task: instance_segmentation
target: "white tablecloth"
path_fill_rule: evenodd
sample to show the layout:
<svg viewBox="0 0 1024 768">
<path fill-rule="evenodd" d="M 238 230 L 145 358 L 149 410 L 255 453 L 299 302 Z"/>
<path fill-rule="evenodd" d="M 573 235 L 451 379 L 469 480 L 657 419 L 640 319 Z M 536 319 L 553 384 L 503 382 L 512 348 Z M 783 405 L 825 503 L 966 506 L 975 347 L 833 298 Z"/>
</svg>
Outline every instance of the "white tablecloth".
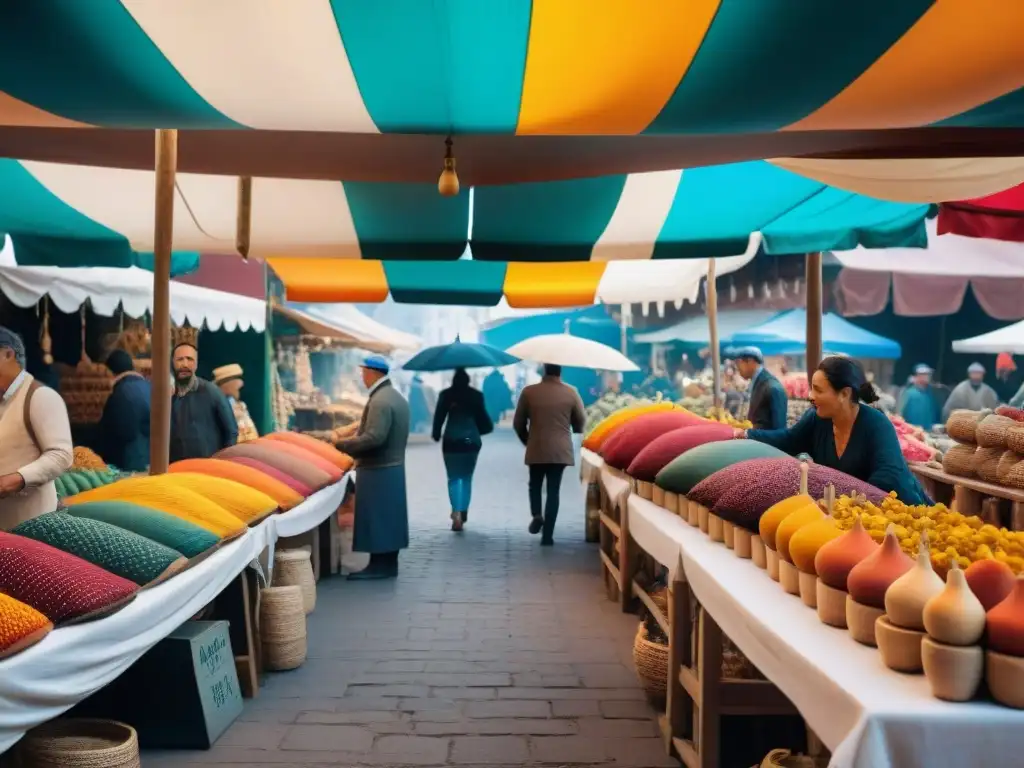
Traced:
<svg viewBox="0 0 1024 768">
<path fill-rule="evenodd" d="M 274 543 L 279 536 L 292 536 L 315 527 L 339 506 L 348 478 L 323 489 L 285 514 L 274 515 L 182 573 L 153 588 L 141 591 L 128 606 L 107 618 L 54 630 L 42 642 L 0 663 L 0 755 L 11 747 L 26 731 L 57 716 L 114 680 L 154 645 L 216 598 L 263 550 Z"/>
<path fill-rule="evenodd" d="M 604 460 L 600 455 L 586 448 L 581 448 L 580 453 L 580 478 L 583 483 L 588 484 L 597 481 L 601 471 L 604 466 Z"/>
<path fill-rule="evenodd" d="M 602 466 L 599 476 L 599 481 L 611 503 L 612 507 L 614 508 L 625 503 L 630 494 L 630 484 L 628 480 L 615 476 L 609 471 L 608 467 Z"/>
<path fill-rule="evenodd" d="M 1024 753 L 1024 713 L 985 702 L 954 704 L 932 698 L 924 675 L 904 675 L 885 668 L 877 650 L 858 644 L 844 631 L 824 625 L 797 597 L 786 594 L 766 573 L 667 511 L 634 495 L 629 498 L 629 530 L 636 544 L 673 572 L 681 566 L 696 596 L 730 638 L 766 676 L 793 702 L 807 722 L 833 753 L 832 765 L 841 768 L 989 767 L 1015 765 Z"/>
</svg>

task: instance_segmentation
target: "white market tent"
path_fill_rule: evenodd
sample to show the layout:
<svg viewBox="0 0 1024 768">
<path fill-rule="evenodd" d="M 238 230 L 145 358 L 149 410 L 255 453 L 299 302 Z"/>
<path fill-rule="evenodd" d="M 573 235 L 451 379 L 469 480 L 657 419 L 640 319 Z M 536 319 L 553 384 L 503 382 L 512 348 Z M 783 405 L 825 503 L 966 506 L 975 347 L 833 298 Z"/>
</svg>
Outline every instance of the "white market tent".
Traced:
<svg viewBox="0 0 1024 768">
<path fill-rule="evenodd" d="M 348 345 L 362 349 L 390 354 L 402 350 L 418 350 L 423 344 L 419 337 L 393 329 L 365 315 L 353 306 L 345 304 L 275 305 L 274 311 L 297 325 L 303 333 L 334 339 Z"/>
<path fill-rule="evenodd" d="M 954 351 L 960 353 L 995 354 L 1006 352 L 1013 354 L 1024 354 L 1024 321 L 974 337 L 953 342 L 952 346 Z"/>
</svg>

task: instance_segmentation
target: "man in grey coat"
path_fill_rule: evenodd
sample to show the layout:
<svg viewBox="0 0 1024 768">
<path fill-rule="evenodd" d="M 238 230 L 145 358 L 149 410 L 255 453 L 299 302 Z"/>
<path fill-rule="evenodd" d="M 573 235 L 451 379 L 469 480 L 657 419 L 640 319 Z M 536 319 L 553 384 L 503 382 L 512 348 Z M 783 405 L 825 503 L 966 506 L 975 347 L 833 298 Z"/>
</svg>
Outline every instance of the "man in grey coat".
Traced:
<svg viewBox="0 0 1024 768">
<path fill-rule="evenodd" d="M 408 403 L 394 387 L 388 377 L 389 366 L 386 360 L 376 355 L 364 360 L 361 377 L 370 394 L 355 436 L 341 436 L 335 447 L 356 459 L 357 475 L 353 550 L 371 554 L 368 568 L 347 578 L 354 580 L 384 579 L 397 577 L 399 551 L 409 546 L 409 531 L 405 465 L 405 456 L 410 430 L 410 412 Z"/>
<path fill-rule="evenodd" d="M 585 423 L 585 410 L 578 391 L 561 381 L 561 366 L 545 364 L 542 382 L 524 388 L 518 402 L 513 424 L 516 433 L 526 447 L 525 462 L 529 467 L 529 494 L 532 518 L 529 528 L 531 535 L 543 531 L 541 545 L 548 546 L 553 545 L 553 532 L 559 508 L 560 486 L 565 467 L 575 465 L 575 457 L 572 433 L 582 434 Z M 542 491 L 546 482 L 547 498 L 542 511 Z"/>
</svg>

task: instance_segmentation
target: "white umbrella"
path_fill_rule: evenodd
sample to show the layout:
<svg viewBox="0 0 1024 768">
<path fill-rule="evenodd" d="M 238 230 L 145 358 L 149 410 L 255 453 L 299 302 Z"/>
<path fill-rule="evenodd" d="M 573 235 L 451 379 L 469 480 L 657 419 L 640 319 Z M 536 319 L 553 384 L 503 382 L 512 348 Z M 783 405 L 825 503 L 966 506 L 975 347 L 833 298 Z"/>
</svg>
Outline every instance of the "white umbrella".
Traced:
<svg viewBox="0 0 1024 768">
<path fill-rule="evenodd" d="M 639 367 L 616 349 L 598 342 L 568 334 L 552 334 L 533 337 L 520 342 L 505 351 L 509 354 L 532 362 L 599 370 L 626 372 L 639 371 Z"/>
<path fill-rule="evenodd" d="M 1024 320 L 1015 324 L 978 336 L 962 340 L 954 341 L 952 345 L 954 351 L 961 353 L 986 353 L 997 354 L 1003 352 L 1014 354 L 1024 353 Z"/>
</svg>

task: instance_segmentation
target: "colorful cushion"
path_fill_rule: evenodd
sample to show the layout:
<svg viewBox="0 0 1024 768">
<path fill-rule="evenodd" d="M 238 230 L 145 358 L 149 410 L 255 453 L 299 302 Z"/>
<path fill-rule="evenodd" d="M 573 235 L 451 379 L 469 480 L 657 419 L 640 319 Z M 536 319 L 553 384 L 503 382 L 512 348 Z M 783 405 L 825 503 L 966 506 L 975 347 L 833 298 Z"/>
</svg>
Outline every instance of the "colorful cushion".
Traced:
<svg viewBox="0 0 1024 768">
<path fill-rule="evenodd" d="M 636 417 L 615 430 L 602 447 L 601 455 L 609 466 L 624 470 L 628 468 L 635 457 L 652 441 L 671 431 L 686 427 L 693 427 L 706 422 L 688 411 L 674 411 L 646 413 Z"/>
<path fill-rule="evenodd" d="M 130 478 L 76 496 L 66 500 L 68 506 L 96 501 L 126 501 L 159 510 L 194 523 L 223 539 L 231 539 L 244 533 L 248 528 L 243 522 L 215 503 L 194 492 L 168 482 L 166 475 Z"/>
<path fill-rule="evenodd" d="M 282 450 L 283 444 L 270 441 L 251 441 L 226 448 L 218 453 L 214 458 L 231 459 L 238 457 L 253 459 L 280 470 L 314 491 L 322 488 L 333 482 L 332 475 L 315 465 L 312 461 L 308 461 Z M 311 457 L 307 451 L 306 456 Z"/>
<path fill-rule="evenodd" d="M 712 509 L 723 495 L 738 485 L 749 483 L 751 478 L 756 478 L 758 474 L 770 472 L 787 463 L 796 460 L 788 456 L 783 458 L 755 459 L 740 462 L 718 471 L 704 479 L 692 488 L 687 497 L 692 502 Z"/>
<path fill-rule="evenodd" d="M 270 496 L 282 510 L 287 510 L 302 502 L 304 498 L 297 490 L 277 477 L 259 469 L 220 459 L 191 459 L 172 463 L 168 470 L 170 474 L 185 473 L 196 473 L 213 477 L 218 477 L 240 483 Z"/>
<path fill-rule="evenodd" d="M 209 531 L 189 521 L 158 510 L 124 501 L 96 501 L 69 506 L 65 511 L 70 515 L 100 521 L 127 530 L 168 547 L 189 558 L 194 558 L 219 545 L 220 539 Z"/>
<path fill-rule="evenodd" d="M 266 494 L 235 481 L 197 473 L 174 473 L 167 475 L 167 482 L 192 490 L 223 508 L 248 525 L 253 525 L 279 509 L 276 500 Z"/>
<path fill-rule="evenodd" d="M 0 659 L 10 656 L 39 642 L 54 627 L 45 616 L 35 609 L 0 592 Z"/>
<path fill-rule="evenodd" d="M 669 401 L 651 404 L 647 403 L 624 408 L 609 415 L 595 426 L 585 437 L 582 446 L 599 453 L 605 439 L 610 435 L 613 430 L 639 415 L 650 412 L 677 410 L 683 410 Z"/>
<path fill-rule="evenodd" d="M 354 462 L 351 457 L 325 442 L 307 435 L 295 432 L 277 432 L 264 436 L 268 440 L 274 440 L 286 442 L 314 453 L 331 463 L 344 472 L 351 470 Z"/>
<path fill-rule="evenodd" d="M 0 592 L 30 606 L 44 615 L 55 625 L 98 618 L 118 610 L 133 599 L 138 590 L 136 584 L 77 557 L 38 541 L 0 531 Z"/>
<path fill-rule="evenodd" d="M 723 468 L 748 459 L 761 458 L 784 457 L 786 454 L 768 445 L 750 440 L 729 440 L 697 446 L 675 459 L 662 469 L 656 477 L 656 484 L 668 491 L 686 495 L 700 481 Z"/>
<path fill-rule="evenodd" d="M 706 422 L 698 426 L 688 426 L 667 432 L 649 441 L 635 456 L 628 466 L 627 474 L 639 480 L 653 482 L 658 473 L 674 459 L 693 448 L 706 443 L 732 439 L 734 430 L 727 425 Z"/>
<path fill-rule="evenodd" d="M 327 473 L 333 482 L 339 481 L 345 473 L 331 462 L 321 457 L 314 452 L 285 441 L 261 438 L 255 442 L 272 448 L 277 451 L 290 455 L 309 463 Z"/>
<path fill-rule="evenodd" d="M 281 470 L 256 459 L 238 456 L 227 459 L 215 459 L 211 461 L 218 461 L 257 471 L 279 482 L 289 488 L 300 497 L 300 502 L 313 493 L 314 489 Z"/>
<path fill-rule="evenodd" d="M 88 518 L 73 516 L 63 512 L 55 512 L 36 517 L 17 526 L 11 533 L 41 542 L 78 557 L 141 586 L 169 577 L 187 567 L 187 560 L 177 551 L 116 526 Z"/>
</svg>

